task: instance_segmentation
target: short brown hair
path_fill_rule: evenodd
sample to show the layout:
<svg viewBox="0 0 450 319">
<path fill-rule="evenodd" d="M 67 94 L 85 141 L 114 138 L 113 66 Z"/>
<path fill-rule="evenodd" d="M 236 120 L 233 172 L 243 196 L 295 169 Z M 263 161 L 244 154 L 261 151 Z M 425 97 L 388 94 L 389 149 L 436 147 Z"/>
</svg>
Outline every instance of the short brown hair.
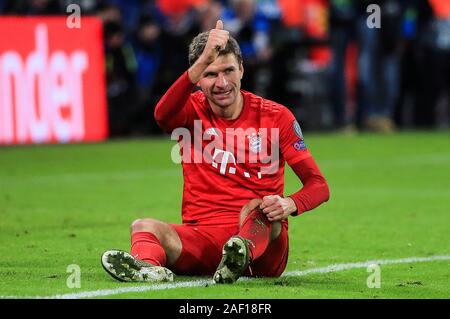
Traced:
<svg viewBox="0 0 450 319">
<path fill-rule="evenodd" d="M 191 66 L 195 63 L 202 53 L 206 45 L 209 35 L 209 31 L 207 31 L 197 35 L 192 41 L 189 46 L 189 65 Z M 219 52 L 219 56 L 223 55 L 232 54 L 235 56 L 239 65 L 243 62 L 242 55 L 239 45 L 235 39 L 230 35 L 226 45 L 224 49 Z"/>
</svg>

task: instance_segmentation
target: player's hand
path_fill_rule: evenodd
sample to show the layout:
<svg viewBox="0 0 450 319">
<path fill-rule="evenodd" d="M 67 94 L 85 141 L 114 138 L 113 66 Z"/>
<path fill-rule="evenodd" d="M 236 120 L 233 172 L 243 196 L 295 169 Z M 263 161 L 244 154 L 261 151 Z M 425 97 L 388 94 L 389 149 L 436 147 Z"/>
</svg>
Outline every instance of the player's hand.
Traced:
<svg viewBox="0 0 450 319">
<path fill-rule="evenodd" d="M 264 196 L 260 208 L 266 216 L 270 222 L 278 221 L 286 219 L 294 212 L 297 211 L 297 208 L 294 201 L 290 197 L 284 198 L 277 195 Z"/>
<path fill-rule="evenodd" d="M 229 38 L 229 32 L 223 29 L 223 22 L 220 20 L 218 20 L 215 28 L 210 30 L 207 42 L 203 51 L 198 60 L 201 63 L 208 65 L 214 62 L 218 56 L 221 50 L 225 49 L 227 43 Z"/>
</svg>

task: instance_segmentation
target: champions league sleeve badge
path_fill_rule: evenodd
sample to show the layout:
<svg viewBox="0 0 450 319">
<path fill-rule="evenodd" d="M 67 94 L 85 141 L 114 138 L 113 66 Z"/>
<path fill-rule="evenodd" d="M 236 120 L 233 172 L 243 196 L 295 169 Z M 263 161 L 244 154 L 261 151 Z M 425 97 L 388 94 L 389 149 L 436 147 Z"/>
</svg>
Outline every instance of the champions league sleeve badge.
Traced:
<svg viewBox="0 0 450 319">
<path fill-rule="evenodd" d="M 296 135 L 299 139 L 299 140 L 292 144 L 293 148 L 297 151 L 305 150 L 307 148 L 303 139 L 303 135 L 299 124 L 295 119 L 293 122 L 293 129 Z"/>
<path fill-rule="evenodd" d="M 294 143 L 293 144 L 294 149 L 297 151 L 298 151 L 306 149 L 306 146 L 303 140 L 300 140 Z"/>
<path fill-rule="evenodd" d="M 297 136 L 298 137 L 303 140 L 304 139 L 303 136 L 300 125 L 299 124 L 297 120 L 294 120 L 293 123 L 293 127 L 294 131 Z"/>
</svg>

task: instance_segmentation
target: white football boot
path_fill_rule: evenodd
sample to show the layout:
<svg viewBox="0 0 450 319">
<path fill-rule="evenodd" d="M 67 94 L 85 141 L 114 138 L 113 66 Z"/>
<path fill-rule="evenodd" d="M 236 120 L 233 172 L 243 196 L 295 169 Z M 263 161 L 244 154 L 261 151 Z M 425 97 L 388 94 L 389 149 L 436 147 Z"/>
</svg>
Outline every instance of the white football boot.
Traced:
<svg viewBox="0 0 450 319">
<path fill-rule="evenodd" d="M 250 261 L 250 257 L 247 240 L 239 236 L 233 236 L 224 244 L 222 254 L 222 258 L 220 263 L 213 277 L 214 283 L 234 283 L 242 274 L 247 267 Z"/>
<path fill-rule="evenodd" d="M 110 274 L 114 278 L 120 281 L 129 282 L 158 282 L 173 281 L 174 274 L 169 269 L 160 266 L 156 266 L 136 258 L 124 251 L 118 250 L 108 250 L 101 255 L 101 263 L 106 272 Z"/>
</svg>

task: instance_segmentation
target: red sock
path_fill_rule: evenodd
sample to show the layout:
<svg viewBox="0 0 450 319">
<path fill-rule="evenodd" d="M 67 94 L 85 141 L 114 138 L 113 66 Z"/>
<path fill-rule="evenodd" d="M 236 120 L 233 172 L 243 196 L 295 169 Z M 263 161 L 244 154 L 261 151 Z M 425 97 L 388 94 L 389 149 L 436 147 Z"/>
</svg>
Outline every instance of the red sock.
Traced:
<svg viewBox="0 0 450 319">
<path fill-rule="evenodd" d="M 241 227 L 238 235 L 250 241 L 249 248 L 251 256 L 251 260 L 255 260 L 263 254 L 267 247 L 269 243 L 270 236 L 272 225 L 264 214 L 257 209 L 255 209 L 247 216 L 243 223 Z"/>
<path fill-rule="evenodd" d="M 160 242 L 157 237 L 153 234 L 149 232 L 134 232 L 131 237 L 131 253 L 134 257 L 147 262 L 151 264 L 161 266 L 165 266 L 166 262 L 166 254 Z"/>
</svg>

